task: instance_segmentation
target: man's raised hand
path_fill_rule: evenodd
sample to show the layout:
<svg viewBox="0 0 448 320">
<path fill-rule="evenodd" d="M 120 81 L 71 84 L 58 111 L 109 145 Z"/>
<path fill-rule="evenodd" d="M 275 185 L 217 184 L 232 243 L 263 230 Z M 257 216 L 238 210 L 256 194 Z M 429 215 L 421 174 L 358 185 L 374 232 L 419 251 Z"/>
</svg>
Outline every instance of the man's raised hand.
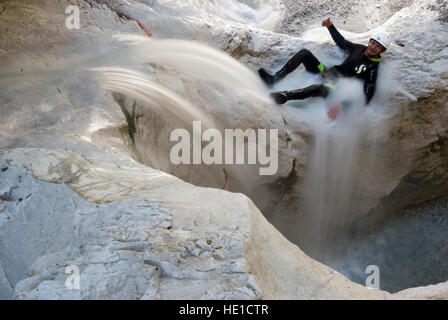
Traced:
<svg viewBox="0 0 448 320">
<path fill-rule="evenodd" d="M 327 18 L 322 21 L 322 26 L 327 27 L 331 26 L 332 24 L 331 19 L 330 21 L 330 17 Z"/>
</svg>

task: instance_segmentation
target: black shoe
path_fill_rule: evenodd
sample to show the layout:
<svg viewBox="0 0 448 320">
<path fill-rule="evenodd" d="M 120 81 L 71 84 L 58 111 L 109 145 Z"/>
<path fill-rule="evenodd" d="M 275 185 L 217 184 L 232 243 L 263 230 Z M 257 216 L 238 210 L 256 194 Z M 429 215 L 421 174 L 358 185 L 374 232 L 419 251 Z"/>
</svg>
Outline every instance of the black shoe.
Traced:
<svg viewBox="0 0 448 320">
<path fill-rule="evenodd" d="M 283 104 L 287 102 L 288 100 L 287 96 L 285 92 L 275 92 L 270 94 L 271 98 L 278 104 Z"/>
<path fill-rule="evenodd" d="M 271 86 L 274 84 L 275 80 L 274 76 L 273 76 L 267 72 L 264 68 L 260 68 L 258 71 L 259 75 L 261 78 L 266 84 L 266 85 Z"/>
</svg>

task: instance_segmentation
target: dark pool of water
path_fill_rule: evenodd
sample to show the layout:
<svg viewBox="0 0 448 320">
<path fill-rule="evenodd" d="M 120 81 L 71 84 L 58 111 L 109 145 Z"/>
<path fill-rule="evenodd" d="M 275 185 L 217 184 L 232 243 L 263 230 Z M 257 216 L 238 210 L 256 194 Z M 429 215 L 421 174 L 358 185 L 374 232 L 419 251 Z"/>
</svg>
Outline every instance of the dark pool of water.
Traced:
<svg viewBox="0 0 448 320">
<path fill-rule="evenodd" d="M 440 283 L 448 280 L 448 198 L 428 202 L 423 205 L 399 211 L 372 230 L 365 232 L 359 232 L 348 239 L 337 241 L 329 248 L 329 253 L 324 258 L 314 257 L 333 268 L 355 282 L 366 285 L 366 278 L 372 273 L 366 273 L 366 267 L 370 265 L 378 266 L 380 275 L 380 289 L 391 292 L 395 292 L 412 287 L 423 286 Z"/>
</svg>

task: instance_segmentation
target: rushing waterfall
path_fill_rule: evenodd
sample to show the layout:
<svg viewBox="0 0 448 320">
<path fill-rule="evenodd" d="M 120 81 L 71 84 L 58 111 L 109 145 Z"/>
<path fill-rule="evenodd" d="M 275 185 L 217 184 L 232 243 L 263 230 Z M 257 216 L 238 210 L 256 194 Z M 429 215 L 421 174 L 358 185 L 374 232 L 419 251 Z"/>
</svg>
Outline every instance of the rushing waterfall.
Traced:
<svg viewBox="0 0 448 320">
<path fill-rule="evenodd" d="M 362 193 L 375 177 L 375 171 L 377 167 L 375 149 L 377 122 L 368 120 L 370 115 L 366 112 L 362 90 L 362 84 L 355 80 L 343 79 L 338 81 L 332 95 L 325 100 L 318 99 L 292 104 L 301 109 L 301 114 L 311 129 L 312 135 L 304 180 L 301 186 L 300 209 L 294 221 L 296 232 L 293 238 L 307 253 L 321 260 L 326 260 L 331 258 L 339 248 L 333 245 L 336 238 L 345 236 L 346 228 L 357 218 L 367 213 L 363 205 L 366 200 L 366 195 Z M 326 112 L 329 104 L 335 101 L 344 101 L 343 110 L 335 121 L 329 120 Z M 361 141 L 368 141 L 370 148 L 368 154 L 360 158 Z M 360 181 L 358 173 L 363 169 L 363 177 L 371 181 Z M 290 86 L 293 80 L 289 80 L 283 87 Z"/>
<path fill-rule="evenodd" d="M 343 226 L 352 219 L 352 213 L 354 209 L 356 185 L 355 175 L 358 164 L 359 138 L 362 129 L 361 124 L 363 112 L 362 99 L 352 99 L 352 105 L 334 122 L 330 122 L 326 116 L 326 112 L 320 108 L 311 111 L 311 119 L 310 124 L 313 131 L 313 136 L 310 155 L 308 161 L 308 166 L 302 190 L 304 210 L 303 224 L 305 228 L 306 235 L 304 244 L 314 252 L 320 252 L 328 246 L 328 240 L 332 237 L 336 227 Z M 356 84 L 344 87 L 351 92 L 361 92 Z"/>
</svg>

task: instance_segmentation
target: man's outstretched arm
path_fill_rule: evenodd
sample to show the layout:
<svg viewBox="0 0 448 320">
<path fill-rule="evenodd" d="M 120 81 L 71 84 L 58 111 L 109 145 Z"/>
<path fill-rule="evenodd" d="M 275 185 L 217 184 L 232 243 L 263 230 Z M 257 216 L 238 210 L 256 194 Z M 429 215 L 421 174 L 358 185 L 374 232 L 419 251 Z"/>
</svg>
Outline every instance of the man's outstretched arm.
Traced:
<svg viewBox="0 0 448 320">
<path fill-rule="evenodd" d="M 331 21 L 330 18 L 327 18 L 322 21 L 322 26 L 323 26 L 327 27 L 330 33 L 330 34 L 337 45 L 344 50 L 346 50 L 350 53 L 353 51 L 355 44 L 345 39 L 339 32 L 335 27 Z"/>
</svg>

